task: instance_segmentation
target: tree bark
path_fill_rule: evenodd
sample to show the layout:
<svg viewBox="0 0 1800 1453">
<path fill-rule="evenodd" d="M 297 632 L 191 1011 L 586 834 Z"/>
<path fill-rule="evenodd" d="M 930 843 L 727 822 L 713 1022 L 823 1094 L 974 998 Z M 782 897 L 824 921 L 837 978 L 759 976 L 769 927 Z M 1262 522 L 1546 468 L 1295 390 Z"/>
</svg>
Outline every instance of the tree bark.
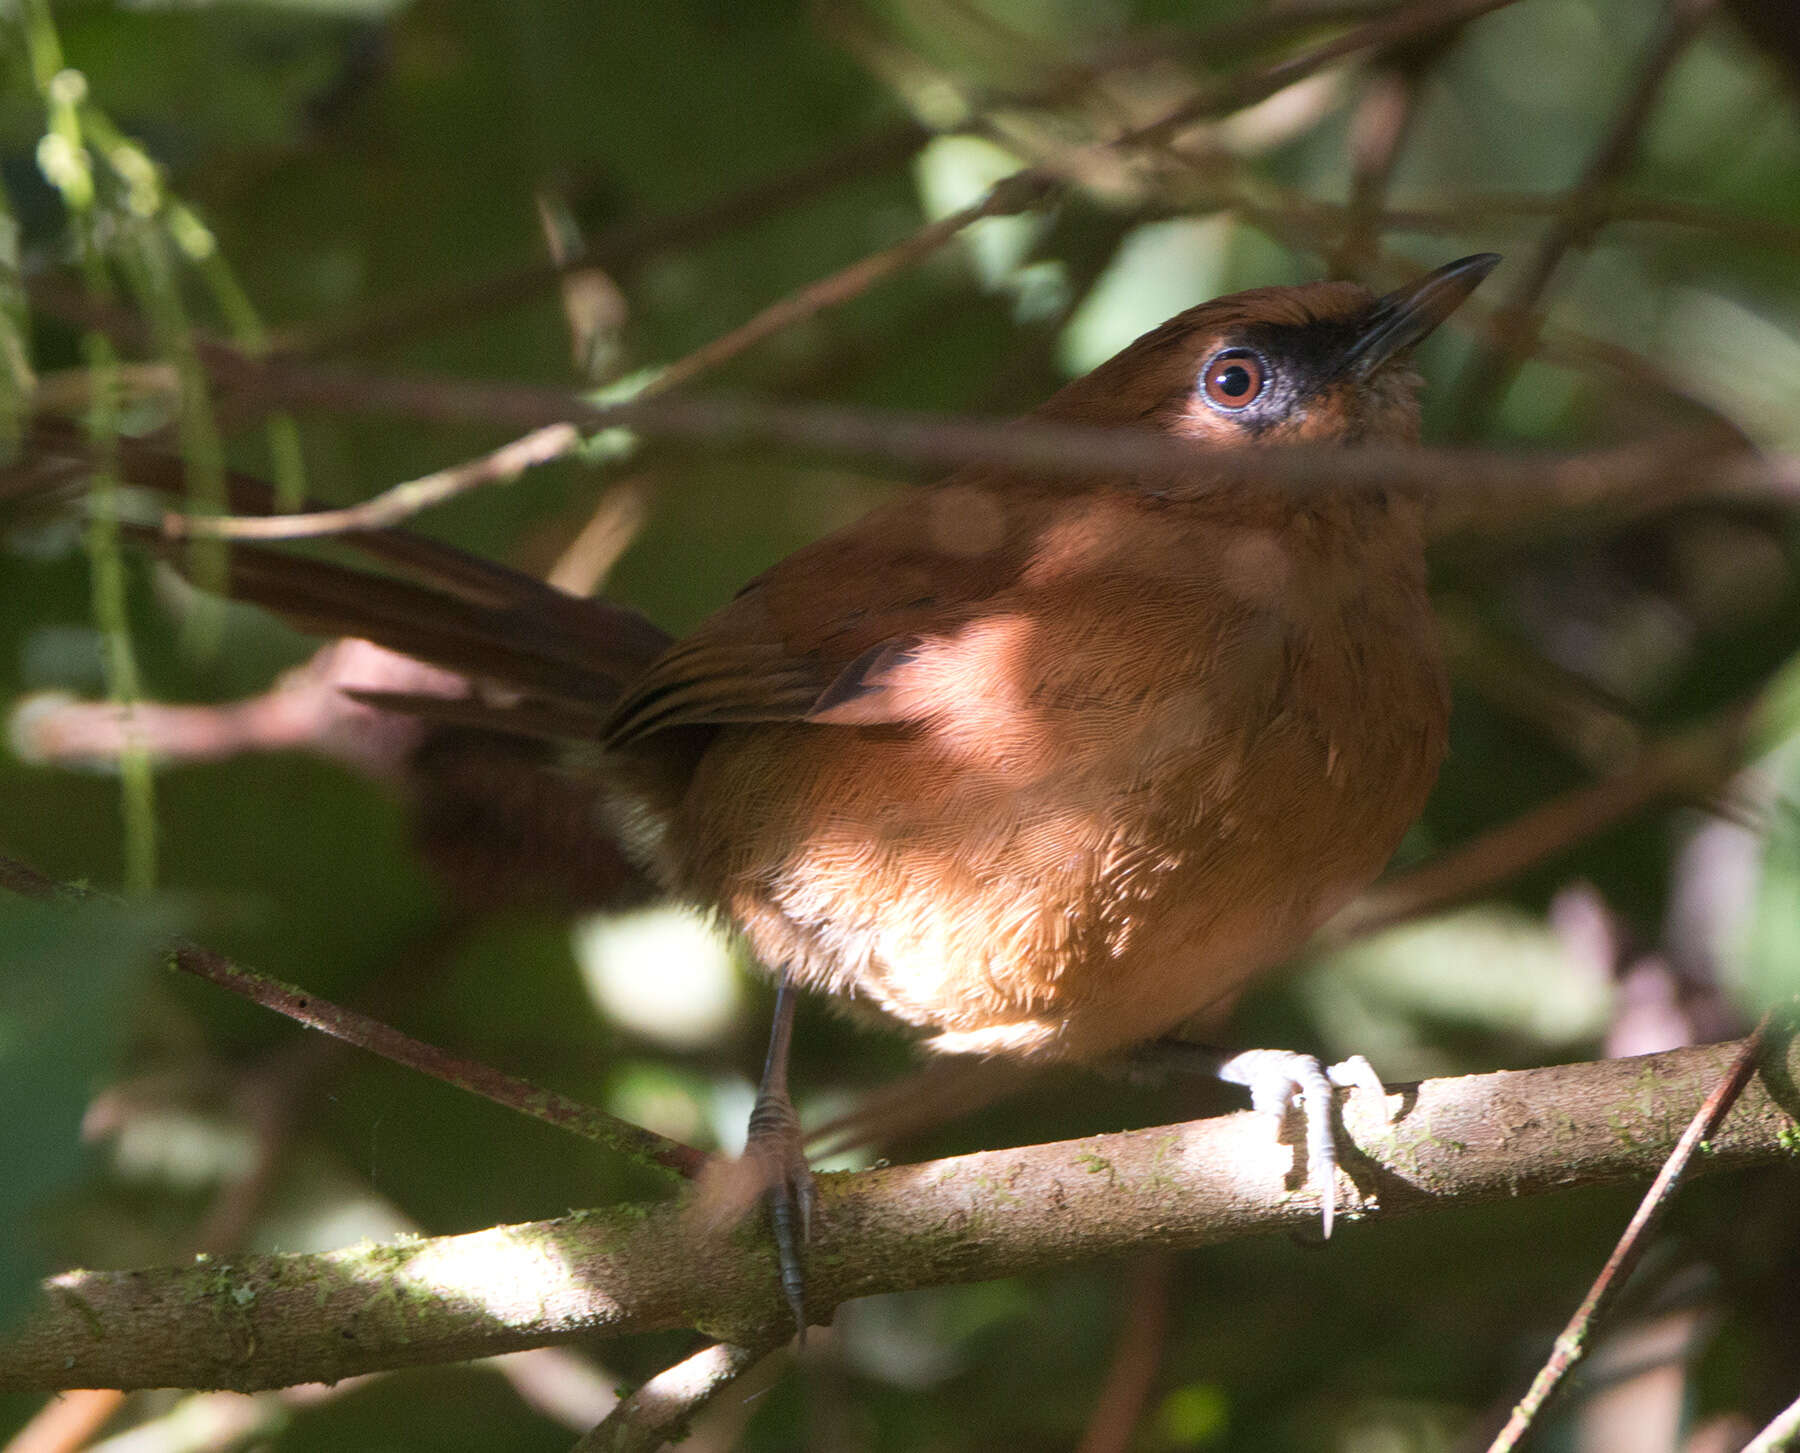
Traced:
<svg viewBox="0 0 1800 1453">
<path fill-rule="evenodd" d="M 761 1344 L 786 1318 L 762 1217 L 722 1230 L 704 1225 L 705 1186 L 673 1202 L 613 1206 L 540 1222 L 319 1253 L 246 1257 L 135 1271 L 71 1271 L 51 1279 L 24 1325 L 0 1344 L 0 1389 L 175 1386 L 249 1391 L 625 1333 L 687 1326 L 735 1344 Z M 852 1297 L 1028 1273 L 1148 1246 L 1181 1249 L 1317 1225 L 1317 1190 L 1300 1182 L 1300 1152 L 1263 1117 L 1247 1114 L 819 1178 L 819 1212 L 809 1253 L 809 1301 L 822 1315 Z M 1395 1216 L 1651 1176 L 1734 1056 L 1727 1043 L 1628 1059 L 1396 1086 L 1384 1111 L 1359 1092 L 1344 1105 L 1345 1220 Z M 1797 1041 L 1777 1038 L 1736 1108 L 1695 1166 L 1700 1173 L 1782 1161 L 1800 1153 Z"/>
</svg>

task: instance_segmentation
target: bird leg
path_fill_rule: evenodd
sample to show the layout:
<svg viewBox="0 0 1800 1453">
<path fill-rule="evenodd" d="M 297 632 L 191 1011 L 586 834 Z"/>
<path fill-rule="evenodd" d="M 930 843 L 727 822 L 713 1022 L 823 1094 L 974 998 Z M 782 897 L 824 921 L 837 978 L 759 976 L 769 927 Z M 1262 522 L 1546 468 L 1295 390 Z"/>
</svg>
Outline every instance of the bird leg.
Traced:
<svg viewBox="0 0 1800 1453">
<path fill-rule="evenodd" d="M 1299 1108 L 1304 1124 L 1307 1180 L 1320 1189 L 1322 1233 L 1327 1239 L 1333 1230 L 1337 1201 L 1336 1089 L 1363 1088 L 1385 1107 L 1386 1090 L 1367 1058 L 1357 1055 L 1329 1067 L 1313 1056 L 1285 1050 L 1227 1051 L 1181 1040 L 1165 1039 L 1144 1046 L 1133 1055 L 1133 1062 L 1202 1074 L 1248 1088 L 1253 1110 L 1273 1115 L 1279 1124 L 1291 1109 Z"/>
<path fill-rule="evenodd" d="M 779 1265 L 781 1288 L 803 1342 L 807 1326 L 803 1250 L 809 1240 L 816 1195 L 813 1177 L 807 1162 L 799 1119 L 788 1091 L 788 1072 L 796 993 L 785 975 L 779 981 L 767 1057 L 750 1118 L 745 1155 L 761 1164 Z"/>
</svg>

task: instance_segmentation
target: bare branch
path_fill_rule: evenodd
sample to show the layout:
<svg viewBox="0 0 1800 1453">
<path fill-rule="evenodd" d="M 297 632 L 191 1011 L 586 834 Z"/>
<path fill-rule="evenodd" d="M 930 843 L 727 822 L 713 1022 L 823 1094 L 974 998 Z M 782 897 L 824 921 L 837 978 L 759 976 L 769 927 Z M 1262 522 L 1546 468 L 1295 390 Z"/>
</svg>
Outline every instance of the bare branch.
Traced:
<svg viewBox="0 0 1800 1453">
<path fill-rule="evenodd" d="M 381 307 L 347 323 L 300 330 L 279 340 L 278 352 L 318 355 L 386 342 L 473 317 L 528 299 L 567 271 L 598 265 L 614 273 L 649 255 L 681 245 L 689 245 L 801 203 L 859 177 L 880 172 L 914 155 L 933 134 L 917 122 L 903 122 L 850 144 L 840 152 L 709 203 L 687 214 L 623 225 L 596 239 L 585 251 L 560 265 L 548 260 L 427 297 Z M 1508 4 L 1513 0 L 1416 0 L 1273 65 L 1238 73 L 1221 85 L 1205 89 L 1157 121 L 1102 144 L 1108 146 L 1157 145 L 1196 120 L 1247 106 L 1323 67 L 1362 51 L 1450 28 Z M 1240 22 L 1208 32 L 1190 43 L 1212 49 L 1246 27 Z M 1142 57 L 1128 49 L 1101 69 L 1138 64 Z M 1298 24 L 1322 23 L 1347 17 L 1327 11 L 1298 18 Z M 1054 99 L 1066 84 L 1035 100 L 1039 105 Z M 1035 189 L 1050 179 L 1040 172 L 1028 184 Z M 1274 17 L 1274 26 L 1297 23 L 1294 18 Z"/>
<path fill-rule="evenodd" d="M 1741 244 L 1800 254 L 1800 227 L 1778 218 L 1755 216 L 1704 203 L 1619 193 L 1594 201 L 1596 219 L 1607 224 L 1661 225 L 1705 231 Z M 1563 194 L 1466 193 L 1441 196 L 1432 201 L 1385 209 L 1369 219 L 1375 225 L 1392 231 L 1462 234 L 1483 223 L 1512 218 L 1556 217 L 1566 204 Z M 1324 209 L 1331 204 L 1317 202 L 1312 205 Z"/>
<path fill-rule="evenodd" d="M 691 1177 L 706 1163 L 707 1156 L 694 1148 L 475 1061 L 456 1056 L 404 1034 L 372 1018 L 236 964 L 214 950 L 179 941 L 170 948 L 171 965 L 313 1029 L 651 1165 Z M 18 861 L 0 855 L 0 887 L 31 898 L 87 901 L 99 896 L 91 890 L 58 884 Z"/>
<path fill-rule="evenodd" d="M 1669 0 L 1656 36 L 1625 99 L 1575 187 L 1570 190 L 1549 229 L 1499 311 L 1503 336 L 1472 360 L 1462 383 L 1460 430 L 1465 434 L 1476 432 L 1534 344 L 1539 322 L 1534 310 L 1570 251 L 1587 247 L 1606 218 L 1600 200 L 1627 169 L 1635 155 L 1648 118 L 1672 70 L 1710 16 L 1717 0 Z"/>
<path fill-rule="evenodd" d="M 1668 1207 L 1676 1187 L 1702 1143 L 1717 1130 L 1748 1083 L 1762 1053 L 1772 1010 L 1746 1039 L 1669 1154 L 1598 1277 L 1558 1338 L 1551 1357 L 1490 1447 L 1489 1453 L 1514 1453 L 1533 1422 L 1584 1355 L 1601 1320 L 1616 1301 Z"/>
<path fill-rule="evenodd" d="M 1254 104 L 1290 84 L 1361 51 L 1389 46 L 1452 28 L 1510 4 L 1513 0 L 1418 0 L 1268 67 L 1235 73 L 1150 124 L 1129 131 L 1109 145 L 1158 146 L 1168 142 L 1194 122 Z"/>
<path fill-rule="evenodd" d="M 1020 214 L 1043 199 L 1056 184 L 1049 167 L 1020 170 L 997 184 L 980 200 L 771 304 L 751 319 L 673 363 L 643 392 L 647 395 L 677 389 L 786 328 L 860 295 L 878 282 L 927 258 L 980 219 Z M 486 456 L 395 486 L 361 505 L 282 518 L 169 518 L 170 535 L 204 538 L 291 539 L 393 525 L 426 508 L 487 483 L 513 481 L 527 468 L 571 453 L 580 438 L 568 423 L 541 427 Z M 1236 109 L 1327 63 L 1368 47 L 1441 29 L 1503 5 L 1512 0 L 1456 0 L 1447 6 L 1435 0 L 1380 18 L 1310 50 L 1204 91 L 1157 121 L 1098 144 L 1103 149 L 1160 144 L 1199 116 Z"/>
<path fill-rule="evenodd" d="M 772 1248 L 763 1234 L 707 1234 L 680 1202 L 602 1208 L 551 1221 L 392 1244 L 135 1271 L 70 1271 L 47 1282 L 38 1305 L 0 1349 L 0 1388 L 195 1386 L 246 1390 L 648 1330 L 689 1327 L 747 1346 L 782 1316 Z M 1276 1142 L 1266 1116 L 1244 1115 L 819 1178 L 820 1205 L 810 1257 L 809 1301 L 823 1312 L 857 1296 L 1036 1272 L 1144 1247 L 1184 1248 L 1317 1225 L 1317 1188 L 1303 1186 L 1293 1144 Z M 1623 1060 L 1397 1086 L 1398 1117 L 1354 1094 L 1345 1107 L 1348 1220 L 1415 1214 L 1653 1175 L 1691 1114 L 1742 1048 L 1731 1043 Z M 1709 1142 L 1701 1169 L 1724 1170 L 1791 1157 L 1798 1135 L 1790 1106 L 1800 1047 L 1786 1042 Z"/>
<path fill-rule="evenodd" d="M 1135 1258 L 1117 1297 L 1121 1321 L 1110 1366 L 1077 1453 L 1126 1453 L 1132 1445 L 1164 1357 L 1169 1318 L 1169 1283 L 1172 1271 L 1172 1258 L 1164 1251 L 1152 1251 Z"/>
<path fill-rule="evenodd" d="M 931 256 L 973 224 L 986 218 L 1017 215 L 1041 200 L 1049 189 L 1049 181 L 1036 172 L 1020 172 L 1003 180 L 978 201 L 925 226 L 896 244 L 871 254 L 775 302 L 742 325 L 714 339 L 667 367 L 650 387 L 657 392 L 678 388 L 787 327 L 855 298 L 880 281 Z"/>
<path fill-rule="evenodd" d="M 558 423 L 541 427 L 483 456 L 392 487 L 359 505 L 284 516 L 248 517 L 167 516 L 167 531 L 171 536 L 268 540 L 305 538 L 387 527 L 486 484 L 514 482 L 526 469 L 566 456 L 581 444 L 581 434 L 572 424 Z M 678 388 L 788 327 L 859 296 L 874 284 L 937 251 L 979 219 L 1023 212 L 1043 194 L 1043 184 L 1022 173 L 1023 185 L 995 187 L 980 201 L 923 228 L 901 242 L 870 255 L 775 302 L 742 325 L 718 337 L 671 364 L 642 391 L 645 396 Z"/>
<path fill-rule="evenodd" d="M 1800 1438 L 1800 1399 L 1791 1404 L 1743 1447 L 1740 1453 L 1781 1453 L 1792 1448 Z"/>
<path fill-rule="evenodd" d="M 1739 706 L 1696 728 L 1645 748 L 1636 761 L 1609 778 L 1566 792 L 1424 864 L 1373 887 L 1320 930 L 1319 943 L 1334 946 L 1461 901 L 1492 888 L 1661 800 L 1705 797 L 1725 783 L 1738 765 L 1752 712 Z"/>
<path fill-rule="evenodd" d="M 720 449 L 765 444 L 947 467 L 982 465 L 1031 471 L 1053 478 L 1111 478 L 1180 498 L 1247 486 L 1286 490 L 1344 487 L 1410 488 L 1431 498 L 1435 531 L 1520 526 L 1562 510 L 1606 508 L 1632 514 L 1703 496 L 1800 500 L 1800 460 L 1783 456 L 1754 457 L 1725 432 L 1676 435 L 1580 454 L 1316 446 L 1205 448 L 1146 429 L 1104 429 L 1032 418 L 1000 421 L 840 406 L 646 393 L 617 404 L 597 405 L 572 392 L 518 383 L 386 374 L 249 356 L 220 344 L 199 349 L 207 368 L 242 393 L 279 406 L 534 430 L 561 423 L 589 431 L 618 428 Z M 88 300 L 62 297 L 58 314 L 129 337 L 137 326 L 131 316 Z"/>
<path fill-rule="evenodd" d="M 1354 277 L 1377 250 L 1377 231 L 1383 224 L 1383 206 L 1405 142 L 1417 117 L 1422 89 L 1440 46 L 1430 44 L 1403 53 L 1395 61 L 1372 71 L 1351 117 L 1347 141 L 1351 170 L 1349 197 L 1343 211 L 1344 229 L 1336 248 L 1336 273 Z"/>
<path fill-rule="evenodd" d="M 333 323 L 306 325 L 277 339 L 277 352 L 310 356 L 355 351 L 466 322 L 528 300 L 569 272 L 597 267 L 620 273 L 649 257 L 680 247 L 702 244 L 732 229 L 776 215 L 850 183 L 904 163 L 931 139 L 931 130 L 911 120 L 894 124 L 798 168 L 710 200 L 686 213 L 623 223 L 604 232 L 561 264 L 545 258 L 503 273 L 416 297 L 378 304 L 361 315 Z"/>
<path fill-rule="evenodd" d="M 1041 472 L 1055 478 L 1107 476 L 1147 487 L 1176 486 L 1170 495 L 1189 498 L 1229 486 L 1256 484 L 1289 491 L 1329 486 L 1414 488 L 1445 500 L 1453 527 L 1472 527 L 1486 503 L 1512 521 L 1528 514 L 1527 500 L 1560 508 L 1633 507 L 1707 495 L 1800 499 L 1800 461 L 1780 456 L 1754 459 L 1714 438 L 1678 436 L 1578 454 L 1317 446 L 1205 448 L 1144 429 L 1107 429 L 1033 419 L 998 421 L 900 411 L 713 397 L 642 396 L 614 405 L 595 405 L 568 391 L 517 383 L 389 374 L 252 359 L 232 349 L 208 347 L 207 363 L 233 386 L 289 405 L 453 424 L 480 422 L 528 430 L 568 422 L 588 431 L 617 427 L 719 448 L 766 443 L 948 467 L 977 464 Z"/>
<path fill-rule="evenodd" d="M 768 1333 L 749 1344 L 714 1343 L 662 1372 L 621 1402 L 603 1421 L 577 1442 L 571 1453 L 651 1453 L 682 1438 L 695 1415 L 779 1344 L 780 1339 Z"/>
<path fill-rule="evenodd" d="M 376 529 L 395 525 L 420 512 L 490 483 L 513 483 L 525 470 L 567 456 L 581 444 L 581 434 L 574 426 L 567 423 L 547 425 L 482 456 L 394 486 L 358 505 L 296 514 L 265 516 L 202 516 L 171 514 L 165 520 L 166 533 L 175 538 L 191 537 L 267 540 L 293 539 Z"/>
</svg>

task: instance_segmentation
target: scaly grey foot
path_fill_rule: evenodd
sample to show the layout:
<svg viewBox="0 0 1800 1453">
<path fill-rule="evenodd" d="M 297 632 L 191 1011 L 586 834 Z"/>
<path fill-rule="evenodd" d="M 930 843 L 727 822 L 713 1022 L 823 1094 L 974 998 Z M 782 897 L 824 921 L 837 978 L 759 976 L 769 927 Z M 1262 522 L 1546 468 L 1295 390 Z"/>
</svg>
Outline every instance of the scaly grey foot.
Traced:
<svg viewBox="0 0 1800 1453">
<path fill-rule="evenodd" d="M 798 1336 L 804 1341 L 806 1329 L 804 1250 L 809 1241 L 816 1196 L 814 1180 L 807 1159 L 798 1117 L 785 1089 L 771 1094 L 766 1086 L 759 1094 L 752 1111 L 745 1154 L 761 1166 L 778 1259 L 781 1289 L 795 1320 Z"/>
<path fill-rule="evenodd" d="M 750 1118 L 745 1155 L 760 1164 L 778 1258 L 781 1291 L 794 1317 L 798 1339 L 804 1344 L 807 1325 L 803 1252 L 810 1237 L 816 1194 L 799 1120 L 788 1090 L 788 1070 L 796 996 L 795 990 L 784 974 L 779 979 L 769 1045 L 764 1070 Z"/>
</svg>

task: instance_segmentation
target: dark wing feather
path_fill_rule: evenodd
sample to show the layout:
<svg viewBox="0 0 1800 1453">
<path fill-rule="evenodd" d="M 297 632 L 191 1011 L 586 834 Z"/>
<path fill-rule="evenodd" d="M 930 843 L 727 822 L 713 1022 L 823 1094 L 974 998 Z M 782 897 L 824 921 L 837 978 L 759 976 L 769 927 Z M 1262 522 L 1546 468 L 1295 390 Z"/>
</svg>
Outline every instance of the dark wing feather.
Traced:
<svg viewBox="0 0 1800 1453">
<path fill-rule="evenodd" d="M 461 674 L 531 695 L 587 708 L 608 707 L 616 700 L 630 663 L 618 661 L 605 639 L 604 622 L 580 608 L 602 604 L 565 597 L 530 607 L 496 608 L 459 599 L 443 590 L 277 551 L 239 545 L 230 551 L 228 580 L 231 594 L 272 610 L 318 634 L 359 637 Z"/>
<path fill-rule="evenodd" d="M 818 723 L 846 725 L 870 725 L 897 720 L 903 713 L 891 692 L 902 672 L 918 660 L 925 638 L 916 634 L 876 644 L 849 663 L 814 701 L 806 719 Z"/>
<path fill-rule="evenodd" d="M 567 705 L 541 701 L 491 702 L 476 696 L 450 696 L 346 687 L 342 693 L 369 706 L 421 719 L 425 722 L 556 742 L 577 741 L 597 737 L 604 715 Z"/>
<path fill-rule="evenodd" d="M 1032 547 L 1037 498 L 1017 488 L 985 489 L 979 476 L 966 475 L 917 491 L 790 556 L 745 588 L 730 604 L 657 659 L 621 700 L 606 730 L 608 745 L 620 745 L 672 727 L 782 721 L 864 726 L 915 720 L 922 709 L 916 697 L 889 689 L 930 639 L 955 632 L 984 602 L 1012 587 Z M 956 528 L 956 508 L 966 508 L 971 497 L 992 548 L 976 549 Z"/>
<path fill-rule="evenodd" d="M 442 666 L 526 690 L 544 690 L 568 700 L 612 702 L 669 643 L 669 637 L 639 614 L 608 602 L 572 597 L 527 574 L 401 529 L 383 528 L 339 534 L 331 543 L 401 575 L 357 571 L 281 550 L 242 544 L 230 547 L 233 594 L 285 614 L 304 627 L 323 633 L 366 638 Z M 73 424 L 52 418 L 35 419 L 17 462 L 0 472 L 0 504 L 64 501 L 93 470 L 92 445 Z M 128 483 L 181 501 L 188 490 L 187 467 L 181 458 L 140 440 L 124 437 L 116 441 L 118 474 Z M 237 471 L 226 471 L 227 506 L 236 515 L 265 515 L 275 512 L 274 494 L 264 482 Z M 133 533 L 180 568 L 186 555 L 159 531 L 146 525 Z M 516 672 L 508 664 L 514 653 L 525 659 Z"/>
</svg>

